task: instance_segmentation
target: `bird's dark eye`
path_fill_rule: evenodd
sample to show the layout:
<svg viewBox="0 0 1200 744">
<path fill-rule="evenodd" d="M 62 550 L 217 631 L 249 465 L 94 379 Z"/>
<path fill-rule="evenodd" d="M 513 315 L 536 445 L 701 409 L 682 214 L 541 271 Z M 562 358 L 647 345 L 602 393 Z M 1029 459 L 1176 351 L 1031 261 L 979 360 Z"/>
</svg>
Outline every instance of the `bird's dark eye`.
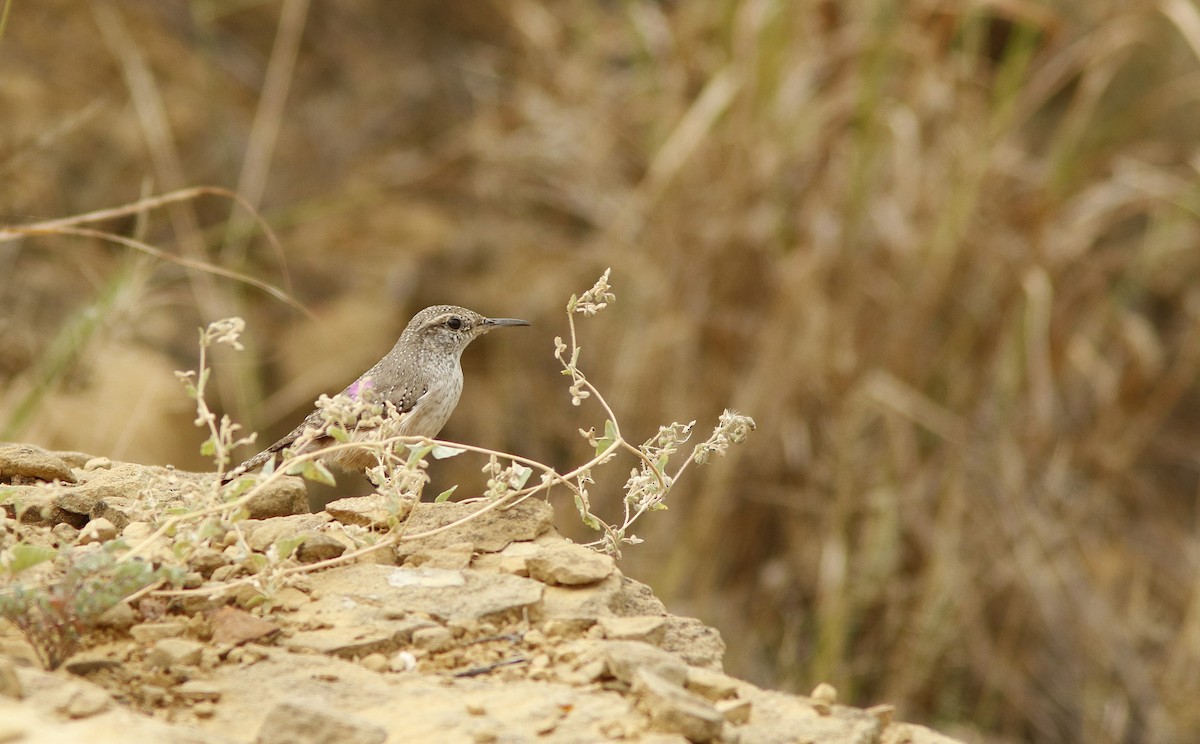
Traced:
<svg viewBox="0 0 1200 744">
<path fill-rule="evenodd" d="M 454 331 L 460 330 L 463 326 L 463 320 L 457 316 L 453 316 L 446 321 L 447 327 Z"/>
</svg>

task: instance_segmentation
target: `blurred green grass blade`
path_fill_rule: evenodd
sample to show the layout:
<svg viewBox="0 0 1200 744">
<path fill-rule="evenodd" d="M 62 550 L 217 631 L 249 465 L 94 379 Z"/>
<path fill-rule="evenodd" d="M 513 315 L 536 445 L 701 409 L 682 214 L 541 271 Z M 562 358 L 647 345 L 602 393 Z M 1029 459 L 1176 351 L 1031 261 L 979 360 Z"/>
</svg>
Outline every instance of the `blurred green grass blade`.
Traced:
<svg viewBox="0 0 1200 744">
<path fill-rule="evenodd" d="M 78 309 L 68 317 L 27 375 L 31 388 L 17 400 L 0 431 L 0 439 L 16 440 L 31 420 L 37 416 L 47 395 L 58 389 L 84 355 L 88 346 L 111 322 L 124 293 L 139 283 L 144 267 L 143 261 L 133 257 L 123 262 L 121 270 L 114 273 L 93 302 Z"/>
</svg>

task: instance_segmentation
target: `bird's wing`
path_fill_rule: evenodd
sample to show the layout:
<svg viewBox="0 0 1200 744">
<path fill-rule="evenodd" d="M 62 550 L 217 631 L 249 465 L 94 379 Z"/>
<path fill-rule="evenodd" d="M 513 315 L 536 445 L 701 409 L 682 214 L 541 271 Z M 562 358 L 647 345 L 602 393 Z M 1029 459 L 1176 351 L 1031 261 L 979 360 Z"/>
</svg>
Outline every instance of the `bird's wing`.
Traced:
<svg viewBox="0 0 1200 744">
<path fill-rule="evenodd" d="M 428 392 L 428 387 L 423 385 L 408 384 L 392 386 L 388 389 L 381 391 L 382 395 L 381 399 L 392 403 L 402 415 L 408 413 L 417 406 Z"/>
</svg>

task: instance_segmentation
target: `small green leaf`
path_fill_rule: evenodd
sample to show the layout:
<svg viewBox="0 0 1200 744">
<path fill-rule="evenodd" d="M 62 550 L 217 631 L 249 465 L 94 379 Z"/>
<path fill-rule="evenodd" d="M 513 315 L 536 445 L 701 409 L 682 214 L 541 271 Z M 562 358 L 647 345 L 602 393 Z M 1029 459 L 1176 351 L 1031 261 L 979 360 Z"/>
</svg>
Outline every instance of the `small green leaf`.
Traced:
<svg viewBox="0 0 1200 744">
<path fill-rule="evenodd" d="M 532 468 L 524 466 L 514 466 L 518 476 L 515 486 L 516 490 L 522 489 L 533 472 Z"/>
<path fill-rule="evenodd" d="M 613 421 L 606 419 L 605 426 L 605 435 L 596 439 L 596 454 L 598 455 L 603 452 L 611 446 L 617 437 L 616 427 Z"/>
<path fill-rule="evenodd" d="M 259 553 L 252 553 L 244 559 L 244 564 L 254 572 L 256 573 L 264 569 L 267 565 L 267 557 Z"/>
<path fill-rule="evenodd" d="M 309 462 L 305 470 L 305 478 L 329 486 L 336 486 L 336 480 L 332 474 L 320 460 L 315 460 Z"/>
<path fill-rule="evenodd" d="M 200 454 L 206 457 L 210 457 L 214 455 L 216 450 L 216 446 L 212 436 L 200 446 Z"/>
<path fill-rule="evenodd" d="M 467 451 L 465 449 L 452 447 L 444 445 L 435 445 L 432 449 L 430 453 L 435 459 L 446 459 L 457 456 Z"/>
<path fill-rule="evenodd" d="M 186 569 L 178 566 L 164 566 L 159 567 L 155 572 L 158 577 L 176 587 L 182 587 L 183 582 L 187 574 Z"/>
<path fill-rule="evenodd" d="M 292 536 L 290 537 L 282 537 L 276 540 L 273 545 L 280 559 L 285 559 L 291 556 L 305 540 L 305 536 Z"/>
<path fill-rule="evenodd" d="M 11 573 L 15 574 L 55 557 L 56 551 L 50 548 L 26 544 L 17 544 L 11 548 L 11 560 L 8 567 Z"/>
<path fill-rule="evenodd" d="M 321 484 L 328 486 L 337 486 L 337 480 L 332 473 L 329 472 L 329 468 L 325 468 L 325 463 L 315 460 L 312 463 L 312 468 L 317 474 L 317 478 L 312 478 L 309 480 L 315 480 Z"/>
<path fill-rule="evenodd" d="M 339 443 L 346 443 L 350 440 L 348 432 L 341 425 L 333 425 L 328 428 L 326 433 L 336 441 Z"/>
<path fill-rule="evenodd" d="M 441 503 L 446 501 L 455 492 L 459 485 L 456 484 L 450 488 L 440 493 L 435 499 L 435 503 Z"/>
<path fill-rule="evenodd" d="M 255 478 L 251 476 L 243 476 L 232 482 L 232 484 L 223 494 L 224 500 L 228 502 L 236 500 L 255 484 Z"/>
<path fill-rule="evenodd" d="M 420 461 L 424 459 L 435 447 L 431 444 L 425 445 L 407 445 L 410 451 L 410 455 L 407 462 L 407 466 L 412 467 L 416 467 Z"/>
<path fill-rule="evenodd" d="M 331 486 L 335 486 L 336 482 L 335 478 L 325 466 L 318 460 L 308 460 L 301 462 L 294 462 L 290 464 L 287 471 L 289 475 L 299 475 L 307 480 Z"/>
</svg>

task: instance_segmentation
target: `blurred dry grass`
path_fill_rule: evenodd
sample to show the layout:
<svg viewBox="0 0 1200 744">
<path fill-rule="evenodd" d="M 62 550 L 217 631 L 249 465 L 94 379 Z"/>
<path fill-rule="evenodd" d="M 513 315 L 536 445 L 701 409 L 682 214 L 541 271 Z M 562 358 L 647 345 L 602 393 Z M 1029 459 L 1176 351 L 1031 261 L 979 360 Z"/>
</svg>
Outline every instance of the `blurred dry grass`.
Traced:
<svg viewBox="0 0 1200 744">
<path fill-rule="evenodd" d="M 731 646 L 730 671 L 797 691 L 830 680 L 852 703 L 897 702 L 903 715 L 986 741 L 1174 742 L 1200 738 L 1200 545 L 1197 516 L 1200 422 L 1200 12 L 1187 0 L 1154 2 L 651 2 L 339 3 L 206 1 L 84 5 L 51 0 L 15 6 L 0 46 L 0 212 L 7 223 L 67 215 L 194 183 L 240 187 L 280 233 L 294 290 L 322 319 L 314 323 L 256 292 L 88 241 L 46 237 L 0 246 L 0 424 L 6 437 L 199 468 L 185 398 L 160 387 L 170 368 L 191 366 L 196 324 L 235 311 L 250 320 L 252 353 L 220 360 L 224 404 L 270 438 L 322 392 L 341 386 L 385 351 L 413 310 L 437 301 L 534 319 L 531 332 L 487 340 L 467 354 L 468 391 L 445 435 L 567 463 L 578 425 L 549 354 L 564 299 L 612 264 L 619 303 L 583 328 L 584 364 L 634 432 L 736 406 L 760 422 L 752 442 L 682 485 L 669 512 L 652 516 L 625 565 L 673 603 L 721 626 Z M 220 199 L 202 199 L 112 229 L 282 283 L 280 263 Z"/>
</svg>

